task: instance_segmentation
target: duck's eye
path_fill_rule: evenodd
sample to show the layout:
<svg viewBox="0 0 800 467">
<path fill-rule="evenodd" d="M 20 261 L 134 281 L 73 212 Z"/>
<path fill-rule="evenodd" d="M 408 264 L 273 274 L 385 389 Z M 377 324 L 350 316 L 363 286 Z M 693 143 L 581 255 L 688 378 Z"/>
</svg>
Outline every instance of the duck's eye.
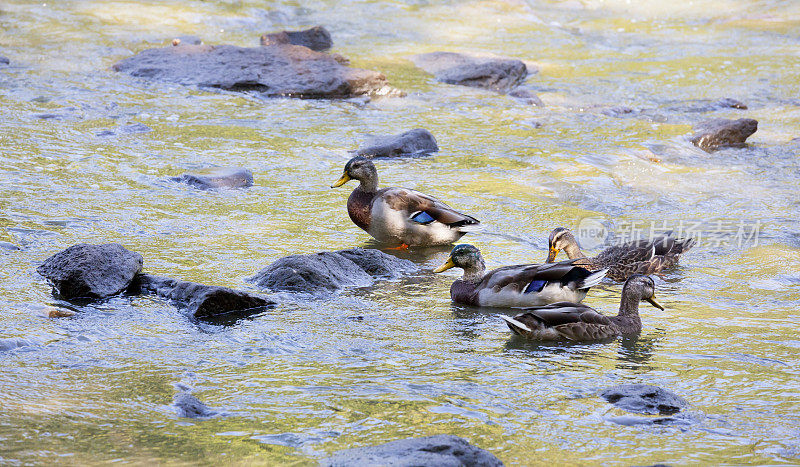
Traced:
<svg viewBox="0 0 800 467">
<path fill-rule="evenodd" d="M 415 222 L 420 224 L 425 225 L 432 223 L 435 219 L 431 215 L 426 212 L 422 211 L 418 211 L 410 216 L 410 219 Z"/>
</svg>

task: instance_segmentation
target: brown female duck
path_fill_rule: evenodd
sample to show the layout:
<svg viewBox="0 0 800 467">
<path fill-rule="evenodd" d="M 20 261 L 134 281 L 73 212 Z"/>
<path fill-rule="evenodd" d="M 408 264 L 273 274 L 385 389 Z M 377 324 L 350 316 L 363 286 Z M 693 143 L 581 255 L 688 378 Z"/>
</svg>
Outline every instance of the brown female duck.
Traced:
<svg viewBox="0 0 800 467">
<path fill-rule="evenodd" d="M 663 311 L 662 306 L 655 301 L 653 280 L 646 276 L 637 274 L 631 277 L 624 283 L 619 311 L 616 316 L 605 316 L 588 306 L 581 304 L 564 302 L 529 309 L 513 318 L 501 315 L 513 333 L 529 339 L 543 341 L 567 340 L 574 341 L 586 341 L 601 340 L 619 336 L 639 335 L 642 327 L 638 311 L 639 302 L 645 300 Z"/>
<path fill-rule="evenodd" d="M 468 231 L 478 230 L 480 222 L 471 216 L 458 212 L 439 200 L 411 189 L 393 187 L 378 189 L 378 175 L 374 163 L 363 157 L 355 157 L 346 164 L 343 175 L 331 188 L 339 187 L 353 178 L 361 183 L 354 189 L 347 201 L 348 214 L 353 222 L 359 227 L 381 242 L 405 247 L 410 246 L 428 246 L 449 244 L 459 239 Z"/>
<path fill-rule="evenodd" d="M 643 240 L 611 246 L 592 258 L 586 257 L 581 250 L 572 232 L 566 228 L 558 227 L 551 232 L 549 239 L 549 252 L 546 263 L 552 263 L 560 251 L 564 250 L 569 258 L 576 260 L 575 264 L 593 271 L 605 268 L 609 269 L 607 276 L 613 280 L 621 282 L 634 274 L 653 274 L 676 265 L 681 254 L 693 247 L 695 243 L 695 239 L 677 239 L 668 234 L 657 237 L 652 240 Z"/>
</svg>

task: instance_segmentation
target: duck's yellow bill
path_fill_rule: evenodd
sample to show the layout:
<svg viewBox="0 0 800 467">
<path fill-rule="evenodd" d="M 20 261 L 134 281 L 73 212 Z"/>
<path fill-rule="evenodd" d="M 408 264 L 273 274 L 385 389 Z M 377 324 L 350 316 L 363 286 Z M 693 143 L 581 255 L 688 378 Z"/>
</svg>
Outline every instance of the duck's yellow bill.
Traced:
<svg viewBox="0 0 800 467">
<path fill-rule="evenodd" d="M 553 262 L 558 254 L 560 250 L 555 248 L 551 248 L 550 247 L 548 256 L 546 262 L 549 263 Z"/>
<path fill-rule="evenodd" d="M 664 307 L 658 303 L 655 299 L 655 296 L 652 297 L 645 300 L 649 301 L 648 302 L 657 308 L 663 311 L 664 309 Z"/>
<path fill-rule="evenodd" d="M 343 173 L 343 174 L 332 186 L 331 184 L 331 188 L 334 188 L 339 187 L 351 180 L 351 178 L 347 173 Z"/>
<path fill-rule="evenodd" d="M 448 258 L 448 259 L 444 264 L 433 271 L 435 273 L 440 273 L 449 269 L 455 267 L 452 258 Z"/>
</svg>

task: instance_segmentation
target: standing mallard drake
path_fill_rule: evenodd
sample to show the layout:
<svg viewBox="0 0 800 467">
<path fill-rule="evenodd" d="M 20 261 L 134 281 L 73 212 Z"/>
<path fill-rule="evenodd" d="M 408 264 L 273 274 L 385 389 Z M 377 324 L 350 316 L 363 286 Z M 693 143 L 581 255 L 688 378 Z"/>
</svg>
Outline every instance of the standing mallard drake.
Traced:
<svg viewBox="0 0 800 467">
<path fill-rule="evenodd" d="M 661 310 L 665 309 L 655 301 L 654 282 L 650 277 L 636 274 L 631 277 L 624 283 L 619 310 L 617 316 L 606 316 L 583 304 L 564 302 L 529 309 L 513 318 L 501 315 L 513 333 L 529 339 L 543 341 L 565 340 L 576 341 L 587 341 L 600 340 L 620 336 L 638 335 L 641 331 L 642 327 L 638 311 L 639 302 L 645 300 Z"/>
<path fill-rule="evenodd" d="M 485 272 L 485 265 L 480 252 L 476 247 L 466 244 L 454 246 L 448 261 L 433 272 L 438 273 L 454 267 L 464 269 L 463 277 L 452 284 L 450 291 L 451 297 L 454 302 L 467 305 L 495 307 L 522 307 L 543 305 L 561 301 L 580 302 L 586 295 L 588 289 L 601 281 L 605 274 L 606 269 L 593 273 L 568 261 L 550 264 L 532 264 L 507 266 Z"/>
<path fill-rule="evenodd" d="M 410 189 L 393 187 L 378 189 L 378 174 L 375 165 L 369 160 L 363 157 L 355 157 L 346 164 L 343 175 L 331 188 L 339 187 L 354 178 L 360 182 L 348 198 L 347 207 L 350 218 L 359 227 L 381 242 L 405 247 L 410 246 L 428 246 L 449 244 L 461 238 L 466 232 L 477 229 L 480 223 L 477 219 L 452 209 L 444 203 L 432 197 Z"/>
<path fill-rule="evenodd" d="M 569 258 L 576 260 L 575 264 L 593 271 L 605 268 L 609 269 L 607 276 L 613 280 L 620 282 L 624 281 L 633 274 L 653 274 L 676 265 L 681 254 L 693 247 L 695 243 L 695 239 L 676 239 L 668 233 L 650 240 L 642 240 L 611 246 L 592 258 L 588 258 L 584 255 L 571 231 L 565 228 L 559 227 L 551 232 L 549 239 L 549 252 L 546 263 L 552 263 L 560 251 L 564 250 Z"/>
</svg>

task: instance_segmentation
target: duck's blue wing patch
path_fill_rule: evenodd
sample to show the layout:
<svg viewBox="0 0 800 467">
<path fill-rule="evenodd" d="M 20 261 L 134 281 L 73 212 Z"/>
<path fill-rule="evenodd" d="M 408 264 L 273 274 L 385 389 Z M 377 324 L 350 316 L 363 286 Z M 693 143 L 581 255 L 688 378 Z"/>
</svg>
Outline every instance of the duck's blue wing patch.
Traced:
<svg viewBox="0 0 800 467">
<path fill-rule="evenodd" d="M 525 294 L 530 293 L 537 293 L 541 291 L 543 289 L 547 282 L 546 280 L 534 280 L 527 286 L 524 292 Z"/>
<path fill-rule="evenodd" d="M 414 222 L 425 225 L 432 223 L 435 219 L 428 213 L 423 211 L 420 211 L 414 214 L 409 218 Z"/>
</svg>

